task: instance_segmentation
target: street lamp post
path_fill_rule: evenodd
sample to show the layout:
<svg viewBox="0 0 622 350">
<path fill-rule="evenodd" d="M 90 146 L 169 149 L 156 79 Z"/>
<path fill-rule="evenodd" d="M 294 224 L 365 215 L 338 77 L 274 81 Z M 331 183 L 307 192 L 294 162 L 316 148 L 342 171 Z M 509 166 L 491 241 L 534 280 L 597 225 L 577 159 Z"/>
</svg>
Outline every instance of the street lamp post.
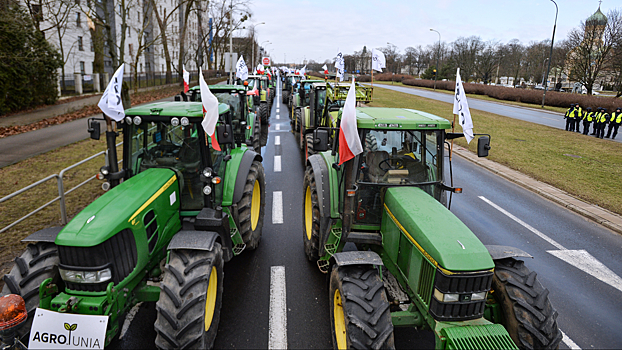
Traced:
<svg viewBox="0 0 622 350">
<path fill-rule="evenodd" d="M 543 108 L 544 107 L 546 92 L 548 88 L 548 77 L 550 69 L 552 57 L 552 52 L 553 48 L 554 40 L 558 11 L 558 7 L 555 1 L 551 0 L 555 5 L 556 7 L 556 13 L 551 43 L 550 54 L 547 71 L 546 73 L 545 84 L 546 82 L 545 89 L 543 95 L 542 103 L 541 108 Z"/>
<path fill-rule="evenodd" d="M 265 40 L 267 41 L 264 41 L 258 46 L 263 47 L 263 44 L 267 42 L 268 44 L 272 44 L 268 41 L 270 40 Z"/>
<path fill-rule="evenodd" d="M 254 35 L 255 37 L 255 29 L 257 26 L 265 24 L 265 22 L 261 22 L 261 23 L 256 24 L 253 28 L 252 48 L 251 66 L 254 67 L 255 67 L 254 62 L 255 57 L 254 53 L 255 41 Z"/>
<path fill-rule="evenodd" d="M 434 88 L 434 92 L 436 88 L 437 77 L 439 73 L 438 70 L 439 61 L 440 57 L 440 52 L 441 38 L 441 34 L 437 30 L 431 29 L 429 30 L 432 31 L 436 32 L 439 36 L 439 40 L 437 54 L 437 59 L 435 75 Z"/>
</svg>

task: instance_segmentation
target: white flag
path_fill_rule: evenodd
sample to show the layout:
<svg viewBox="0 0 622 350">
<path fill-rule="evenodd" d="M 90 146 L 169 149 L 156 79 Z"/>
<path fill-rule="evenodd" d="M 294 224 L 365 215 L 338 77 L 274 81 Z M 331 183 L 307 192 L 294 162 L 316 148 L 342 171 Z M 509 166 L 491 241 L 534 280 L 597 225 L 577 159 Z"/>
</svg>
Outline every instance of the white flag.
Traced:
<svg viewBox="0 0 622 350">
<path fill-rule="evenodd" d="M 379 50 L 373 49 L 372 50 L 372 69 L 377 71 L 382 72 L 382 69 L 386 67 L 386 60 L 383 52 Z"/>
<path fill-rule="evenodd" d="M 326 64 L 324 64 L 322 68 L 325 73 L 328 71 L 328 68 Z"/>
<path fill-rule="evenodd" d="M 189 87 L 190 77 L 189 72 L 185 69 L 185 65 L 182 65 L 183 75 L 184 93 L 186 93 L 189 91 Z"/>
<path fill-rule="evenodd" d="M 203 77 L 202 70 L 200 70 L 199 80 L 202 105 L 203 105 L 204 118 L 201 124 L 206 133 L 210 136 L 213 146 L 216 150 L 221 151 L 216 139 L 215 128 L 218 121 L 219 113 L 219 103 L 216 97 L 211 92 Z"/>
<path fill-rule="evenodd" d="M 473 131 L 473 124 L 466 96 L 461 79 L 460 74 L 460 69 L 458 67 L 456 77 L 456 84 L 454 100 L 453 113 L 459 115 L 459 123 L 463 129 L 463 132 L 468 144 L 474 138 Z"/>
<path fill-rule="evenodd" d="M 345 101 L 342 113 L 341 120 L 339 138 L 339 165 L 359 154 L 363 151 L 362 145 L 360 139 L 357 126 L 356 113 L 356 91 L 354 77 Z"/>
<path fill-rule="evenodd" d="M 99 107 L 105 115 L 116 121 L 121 121 L 125 116 L 124 108 L 122 102 L 121 93 L 124 70 L 124 64 L 121 65 L 114 74 L 103 94 L 98 104 Z"/>
<path fill-rule="evenodd" d="M 242 80 L 246 80 L 248 77 L 248 68 L 244 60 L 242 54 L 236 64 L 236 77 Z"/>
<path fill-rule="evenodd" d="M 343 55 L 341 51 L 339 49 L 335 62 L 335 67 L 342 70 L 345 68 Z"/>
<path fill-rule="evenodd" d="M 342 68 L 337 68 L 336 71 L 336 76 L 340 78 L 339 79 L 340 82 L 344 80 L 344 69 Z"/>
<path fill-rule="evenodd" d="M 300 70 L 300 75 L 303 75 L 304 76 L 306 72 L 306 65 L 301 69 Z"/>
</svg>

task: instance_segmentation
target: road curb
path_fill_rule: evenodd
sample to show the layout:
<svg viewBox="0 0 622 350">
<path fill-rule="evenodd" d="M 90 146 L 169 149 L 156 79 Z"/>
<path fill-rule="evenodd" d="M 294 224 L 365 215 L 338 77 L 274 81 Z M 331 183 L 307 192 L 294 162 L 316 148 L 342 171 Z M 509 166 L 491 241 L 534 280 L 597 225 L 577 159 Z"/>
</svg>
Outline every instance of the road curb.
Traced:
<svg viewBox="0 0 622 350">
<path fill-rule="evenodd" d="M 453 152 L 457 155 L 502 177 L 522 187 L 535 193 L 593 221 L 604 226 L 613 231 L 622 234 L 622 216 L 600 207 L 577 198 L 562 190 L 550 185 L 532 178 L 524 174 L 498 163 L 485 158 L 481 158 L 464 148 L 459 146 L 454 146 Z"/>
</svg>

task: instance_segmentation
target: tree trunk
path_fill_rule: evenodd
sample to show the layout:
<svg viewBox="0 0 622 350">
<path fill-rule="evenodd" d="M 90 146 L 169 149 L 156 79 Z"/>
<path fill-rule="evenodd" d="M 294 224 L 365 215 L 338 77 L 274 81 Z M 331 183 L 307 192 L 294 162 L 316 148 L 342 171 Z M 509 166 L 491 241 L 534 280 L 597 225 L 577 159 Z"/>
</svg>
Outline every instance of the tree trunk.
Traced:
<svg viewBox="0 0 622 350">
<path fill-rule="evenodd" d="M 171 59 L 169 50 L 168 45 L 166 30 L 168 21 L 163 22 L 159 12 L 158 11 L 154 0 L 152 0 L 152 7 L 156 17 L 161 34 L 161 40 L 163 47 L 165 57 L 166 65 L 166 73 L 165 84 L 171 84 L 172 82 Z M 166 14 L 165 19 L 166 21 Z"/>
<path fill-rule="evenodd" d="M 181 27 L 181 32 L 179 37 L 179 41 L 180 47 L 178 61 L 178 72 L 182 72 L 183 70 L 185 46 L 186 32 L 188 20 L 192 7 L 194 3 L 194 0 L 187 0 L 186 5 L 184 13 L 183 24 Z M 180 84 L 183 88 L 183 77 L 181 73 L 178 76 Z"/>
</svg>

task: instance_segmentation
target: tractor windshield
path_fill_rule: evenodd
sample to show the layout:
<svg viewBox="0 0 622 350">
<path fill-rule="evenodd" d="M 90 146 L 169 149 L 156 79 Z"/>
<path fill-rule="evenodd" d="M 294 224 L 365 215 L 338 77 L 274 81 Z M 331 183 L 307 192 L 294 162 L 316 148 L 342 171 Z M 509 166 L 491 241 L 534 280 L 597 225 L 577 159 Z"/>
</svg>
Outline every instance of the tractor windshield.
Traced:
<svg viewBox="0 0 622 350">
<path fill-rule="evenodd" d="M 153 168 L 171 168 L 181 175 L 183 181 L 180 181 L 181 191 L 181 210 L 200 210 L 204 205 L 204 197 L 202 193 L 203 184 L 199 179 L 199 174 L 203 167 L 200 146 L 199 130 L 202 130 L 201 125 L 197 123 L 191 123 L 186 126 L 173 126 L 169 123 L 159 122 L 144 122 L 139 125 L 130 126 L 130 137 L 131 147 L 129 147 L 131 153 L 124 156 L 132 162 L 128 166 L 134 174 Z"/>
<path fill-rule="evenodd" d="M 357 211 L 356 222 L 362 224 L 379 224 L 381 219 L 383 198 L 387 186 L 411 186 L 416 185 L 434 197 L 436 182 L 441 180 L 441 173 L 442 148 L 440 131 L 436 130 L 427 131 L 405 130 L 364 130 L 363 152 L 359 158 L 357 178 L 358 187 L 357 196 Z"/>
<path fill-rule="evenodd" d="M 243 109 L 242 96 L 237 92 L 232 92 L 226 91 L 228 92 L 217 92 L 214 94 L 220 103 L 224 103 L 230 105 L 231 114 L 234 120 L 244 120 Z"/>
</svg>

